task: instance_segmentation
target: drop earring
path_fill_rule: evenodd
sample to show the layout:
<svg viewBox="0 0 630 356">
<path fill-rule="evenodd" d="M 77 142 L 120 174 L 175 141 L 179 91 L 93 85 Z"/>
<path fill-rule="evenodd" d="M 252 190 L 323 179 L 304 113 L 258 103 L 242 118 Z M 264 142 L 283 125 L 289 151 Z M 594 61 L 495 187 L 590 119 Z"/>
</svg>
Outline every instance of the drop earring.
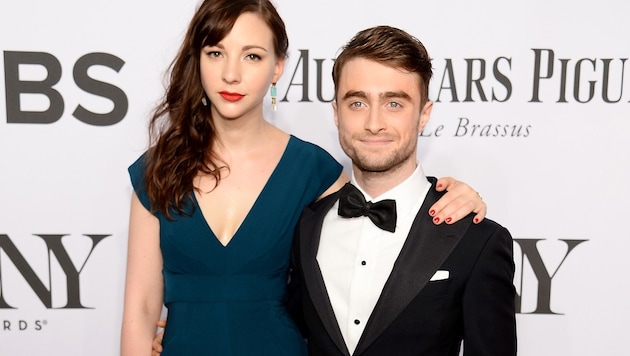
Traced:
<svg viewBox="0 0 630 356">
<path fill-rule="evenodd" d="M 277 94 L 276 83 L 272 83 L 270 90 L 271 97 L 271 101 L 272 109 L 274 112 L 277 110 L 277 102 L 276 98 Z"/>
<path fill-rule="evenodd" d="M 201 102 L 202 104 L 205 108 L 208 104 L 207 99 L 205 95 L 203 97 L 202 95 Z"/>
</svg>

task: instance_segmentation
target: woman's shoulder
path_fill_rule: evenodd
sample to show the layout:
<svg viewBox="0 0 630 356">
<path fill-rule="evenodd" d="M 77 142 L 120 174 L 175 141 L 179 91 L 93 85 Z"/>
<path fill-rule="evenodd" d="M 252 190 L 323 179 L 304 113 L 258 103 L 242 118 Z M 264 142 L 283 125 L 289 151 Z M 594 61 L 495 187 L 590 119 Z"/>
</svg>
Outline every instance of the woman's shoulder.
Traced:
<svg viewBox="0 0 630 356">
<path fill-rule="evenodd" d="M 288 133 L 285 131 L 273 125 L 270 125 L 271 128 L 269 137 L 274 144 L 282 145 L 285 147 L 285 151 L 306 154 L 322 154 L 320 153 L 328 154 L 323 148 L 316 144 L 302 139 L 293 134 Z"/>
<path fill-rule="evenodd" d="M 291 135 L 289 143 L 286 152 L 286 156 L 290 157 L 304 172 L 309 171 L 317 171 L 319 175 L 325 174 L 322 172 L 329 172 L 330 176 L 337 178 L 341 172 L 342 168 L 335 158 L 317 144 L 303 140 L 295 136 Z"/>
<path fill-rule="evenodd" d="M 312 142 L 306 141 L 294 135 L 290 135 L 289 144 L 288 142 L 288 147 L 306 154 L 314 154 L 321 155 L 330 156 L 327 151 L 318 145 Z"/>
<path fill-rule="evenodd" d="M 147 166 L 148 152 L 146 151 L 140 155 L 128 168 L 128 171 L 132 177 L 140 176 L 144 175 Z"/>
</svg>

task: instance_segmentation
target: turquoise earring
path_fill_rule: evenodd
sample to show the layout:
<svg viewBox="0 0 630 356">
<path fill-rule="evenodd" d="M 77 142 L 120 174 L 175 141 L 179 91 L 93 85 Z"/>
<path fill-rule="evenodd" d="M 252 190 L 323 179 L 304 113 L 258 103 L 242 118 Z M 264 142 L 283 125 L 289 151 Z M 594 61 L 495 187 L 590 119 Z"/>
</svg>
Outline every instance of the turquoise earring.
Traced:
<svg viewBox="0 0 630 356">
<path fill-rule="evenodd" d="M 276 101 L 277 92 L 276 83 L 272 83 L 270 90 L 271 98 L 272 110 L 275 112 L 277 109 L 277 99 Z"/>
</svg>

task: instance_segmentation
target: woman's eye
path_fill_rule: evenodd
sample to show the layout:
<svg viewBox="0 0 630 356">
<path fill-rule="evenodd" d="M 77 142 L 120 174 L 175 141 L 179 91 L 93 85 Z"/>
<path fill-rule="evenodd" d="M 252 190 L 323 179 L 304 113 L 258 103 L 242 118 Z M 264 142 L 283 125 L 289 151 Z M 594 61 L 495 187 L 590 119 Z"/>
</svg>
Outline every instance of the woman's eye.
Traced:
<svg viewBox="0 0 630 356">
<path fill-rule="evenodd" d="M 248 54 L 246 57 L 247 59 L 252 60 L 259 60 L 262 58 L 259 55 L 255 54 Z"/>
</svg>

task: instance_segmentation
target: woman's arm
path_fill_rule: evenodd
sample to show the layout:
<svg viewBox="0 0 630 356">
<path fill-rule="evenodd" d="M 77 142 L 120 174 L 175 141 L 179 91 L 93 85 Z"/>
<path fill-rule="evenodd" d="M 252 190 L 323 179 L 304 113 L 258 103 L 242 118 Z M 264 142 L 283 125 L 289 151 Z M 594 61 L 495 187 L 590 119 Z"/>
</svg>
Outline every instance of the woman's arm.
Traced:
<svg viewBox="0 0 630 356">
<path fill-rule="evenodd" d="M 478 223 L 484 219 L 487 211 L 487 207 L 479 193 L 465 183 L 458 181 L 451 177 L 439 178 L 435 188 L 439 191 L 447 190 L 447 193 L 432 206 L 429 210 L 429 214 L 433 217 L 433 221 L 436 225 L 445 222 L 449 224 L 456 222 L 472 212 L 477 213 L 472 222 Z"/>
<path fill-rule="evenodd" d="M 161 313 L 163 301 L 162 257 L 159 245 L 159 221 L 140 202 L 135 192 L 131 200 L 126 277 L 121 342 L 121 356 L 130 356 L 151 355 L 151 344 L 156 332 L 156 325 Z"/>
</svg>

